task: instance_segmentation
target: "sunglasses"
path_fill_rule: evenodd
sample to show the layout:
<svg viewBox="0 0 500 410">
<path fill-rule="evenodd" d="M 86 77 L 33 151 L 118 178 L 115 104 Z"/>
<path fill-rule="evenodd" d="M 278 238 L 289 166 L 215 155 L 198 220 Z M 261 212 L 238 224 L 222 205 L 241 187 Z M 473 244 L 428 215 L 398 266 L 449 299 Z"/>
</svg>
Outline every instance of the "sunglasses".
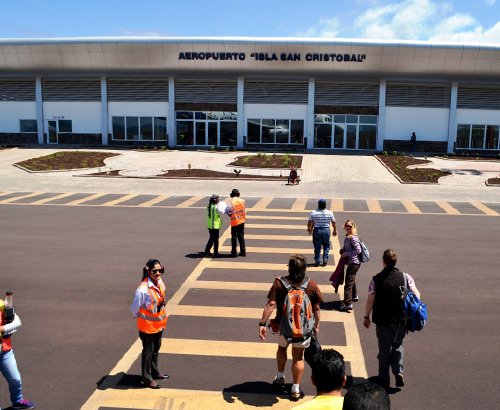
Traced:
<svg viewBox="0 0 500 410">
<path fill-rule="evenodd" d="M 151 269 L 150 272 L 154 274 L 158 274 L 162 275 L 164 273 L 164 269 L 163 267 L 159 269 Z"/>
<path fill-rule="evenodd" d="M 345 228 L 352 228 L 352 225 L 345 225 Z"/>
</svg>

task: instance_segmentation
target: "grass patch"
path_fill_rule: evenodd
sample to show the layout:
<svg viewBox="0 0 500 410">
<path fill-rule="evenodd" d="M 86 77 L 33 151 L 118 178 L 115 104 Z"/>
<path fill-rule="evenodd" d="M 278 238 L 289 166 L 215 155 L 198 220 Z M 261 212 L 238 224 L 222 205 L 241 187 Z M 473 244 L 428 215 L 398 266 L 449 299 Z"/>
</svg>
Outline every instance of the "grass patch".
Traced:
<svg viewBox="0 0 500 410">
<path fill-rule="evenodd" d="M 258 168 L 269 168 L 273 169 L 278 168 L 288 168 L 292 165 L 301 169 L 303 156 L 299 155 L 281 154 L 265 154 L 259 153 L 257 154 L 249 155 L 237 157 L 236 160 L 229 164 L 234 166 Z"/>
<path fill-rule="evenodd" d="M 43 171 L 64 170 L 86 168 L 92 168 L 103 167 L 107 164 L 103 163 L 105 159 L 119 155 L 119 154 L 104 152 L 69 151 L 61 151 L 52 154 L 20 162 L 15 164 L 32 171 Z"/>
</svg>

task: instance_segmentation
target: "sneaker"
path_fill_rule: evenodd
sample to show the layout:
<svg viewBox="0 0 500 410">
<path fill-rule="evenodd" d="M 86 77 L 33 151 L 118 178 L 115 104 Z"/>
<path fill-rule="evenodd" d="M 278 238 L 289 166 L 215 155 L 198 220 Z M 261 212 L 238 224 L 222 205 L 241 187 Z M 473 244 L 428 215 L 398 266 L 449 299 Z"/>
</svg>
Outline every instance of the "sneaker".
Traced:
<svg viewBox="0 0 500 410">
<path fill-rule="evenodd" d="M 291 401 L 297 401 L 304 397 L 304 393 L 301 391 L 297 392 L 291 392 Z"/>
<path fill-rule="evenodd" d="M 354 302 L 358 302 L 359 300 L 359 296 L 357 296 L 353 298 L 352 301 Z"/>
<path fill-rule="evenodd" d="M 342 304 L 340 308 L 341 311 L 345 311 L 347 312 L 353 310 L 353 308 L 352 304 L 346 305 L 347 304 Z"/>
<path fill-rule="evenodd" d="M 319 267 L 320 263 L 318 262 L 320 261 L 314 263 L 315 268 L 316 267 Z"/>
<path fill-rule="evenodd" d="M 323 260 L 322 266 L 327 266 L 328 262 L 327 260 Z"/>
<path fill-rule="evenodd" d="M 396 387 L 403 387 L 405 385 L 404 380 L 404 378 L 403 373 L 397 373 L 399 374 L 395 375 L 395 381 Z"/>
<path fill-rule="evenodd" d="M 24 399 L 21 400 L 13 404 L 12 407 L 14 409 L 31 409 L 35 408 L 35 404 L 32 402 L 28 400 Z"/>
<path fill-rule="evenodd" d="M 284 376 L 279 378 L 277 377 L 276 376 L 273 382 L 274 387 L 275 386 L 279 386 L 280 387 L 284 386 L 285 382 L 285 378 Z"/>
</svg>

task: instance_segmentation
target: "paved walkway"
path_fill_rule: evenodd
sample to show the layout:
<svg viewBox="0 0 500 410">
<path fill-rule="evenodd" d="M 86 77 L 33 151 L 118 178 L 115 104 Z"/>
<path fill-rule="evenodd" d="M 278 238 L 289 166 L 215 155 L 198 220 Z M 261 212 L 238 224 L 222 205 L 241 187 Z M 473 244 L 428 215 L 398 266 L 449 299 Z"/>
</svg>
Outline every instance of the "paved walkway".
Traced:
<svg viewBox="0 0 500 410">
<path fill-rule="evenodd" d="M 486 186 L 483 181 L 500 174 L 500 162 L 494 162 L 435 159 L 433 167 L 451 170 L 456 173 L 451 177 L 444 178 L 437 185 L 401 184 L 372 156 L 304 154 L 303 168 L 300 172 L 303 181 L 297 186 L 289 186 L 279 181 L 259 181 L 231 180 L 146 179 L 142 178 L 80 178 L 75 176 L 98 171 L 92 170 L 39 173 L 28 173 L 11 165 L 16 162 L 58 151 L 58 149 L 27 148 L 0 151 L 0 191 L 84 192 L 128 193 L 178 195 L 209 195 L 215 192 L 223 195 L 237 186 L 245 197 L 280 197 L 293 198 L 306 197 L 398 199 L 427 200 L 500 202 L 500 189 Z M 161 173 L 167 169 L 187 168 L 190 163 L 193 168 L 202 168 L 230 172 L 235 168 L 226 166 L 236 157 L 247 152 L 178 151 L 141 152 L 130 150 L 103 150 L 98 151 L 109 151 L 122 154 L 106 161 L 107 169 L 122 170 L 122 174 L 131 177 L 150 177 Z M 262 174 L 271 175 L 288 174 L 287 170 L 253 170 L 243 170 L 242 174 Z"/>
</svg>

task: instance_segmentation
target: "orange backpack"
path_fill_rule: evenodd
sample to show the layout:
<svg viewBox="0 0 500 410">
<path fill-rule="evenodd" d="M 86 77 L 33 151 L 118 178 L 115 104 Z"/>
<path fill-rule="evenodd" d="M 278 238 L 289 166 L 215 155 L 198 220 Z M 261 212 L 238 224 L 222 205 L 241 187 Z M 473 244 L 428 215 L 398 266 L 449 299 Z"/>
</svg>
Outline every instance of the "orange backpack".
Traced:
<svg viewBox="0 0 500 410">
<path fill-rule="evenodd" d="M 287 291 L 287 295 L 284 301 L 280 325 L 280 333 L 290 342 L 297 342 L 302 341 L 311 336 L 312 331 L 314 327 L 315 321 L 313 314 L 312 305 L 306 291 L 310 279 L 306 277 L 299 287 L 289 284 L 285 277 L 280 277 L 279 279 Z"/>
</svg>

